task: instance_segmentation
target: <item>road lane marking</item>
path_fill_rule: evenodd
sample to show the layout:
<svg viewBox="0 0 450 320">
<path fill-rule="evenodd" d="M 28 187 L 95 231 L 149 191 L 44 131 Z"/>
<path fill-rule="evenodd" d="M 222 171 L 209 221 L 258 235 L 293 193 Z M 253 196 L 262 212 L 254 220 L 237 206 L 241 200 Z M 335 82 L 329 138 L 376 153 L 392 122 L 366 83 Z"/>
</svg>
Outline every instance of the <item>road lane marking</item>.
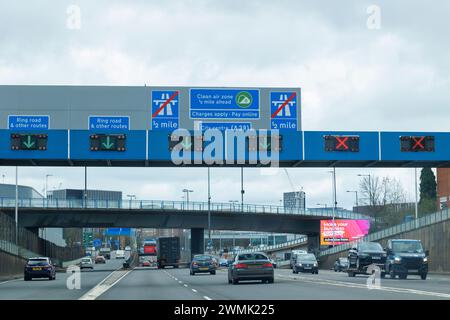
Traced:
<svg viewBox="0 0 450 320">
<path fill-rule="evenodd" d="M 296 276 L 292 277 L 292 276 L 279 275 L 279 277 L 285 278 L 292 281 L 299 281 L 318 284 L 327 285 L 339 286 L 343 287 L 364 289 L 369 290 L 377 290 L 391 292 L 400 293 L 404 293 L 422 295 L 440 297 L 446 298 L 450 298 L 450 294 L 412 289 L 401 288 L 389 287 L 381 286 L 380 288 L 368 289 L 367 284 L 361 284 L 345 282 L 338 281 L 325 279 L 313 279 Z"/>
<path fill-rule="evenodd" d="M 109 275 L 102 281 L 93 288 L 86 293 L 81 297 L 80 296 L 79 300 L 94 300 L 96 299 L 123 279 L 125 276 L 129 274 L 132 270 L 116 270 Z M 118 277 L 117 279 L 113 279 L 113 283 L 107 283 L 109 279 L 117 275 Z"/>
<path fill-rule="evenodd" d="M 18 281 L 23 279 L 11 279 L 13 280 L 9 280 L 1 282 L 0 281 L 0 286 L 2 284 Z"/>
<path fill-rule="evenodd" d="M 197 293 L 197 290 L 195 289 L 190 289 L 194 292 Z"/>
<path fill-rule="evenodd" d="M 182 281 L 178 281 L 179 285 L 180 284 L 184 283 Z"/>
<path fill-rule="evenodd" d="M 188 287 L 188 285 L 186 284 L 184 284 L 184 287 Z"/>
<path fill-rule="evenodd" d="M 213 300 L 207 296 L 203 296 L 204 299 L 209 300 Z"/>
</svg>

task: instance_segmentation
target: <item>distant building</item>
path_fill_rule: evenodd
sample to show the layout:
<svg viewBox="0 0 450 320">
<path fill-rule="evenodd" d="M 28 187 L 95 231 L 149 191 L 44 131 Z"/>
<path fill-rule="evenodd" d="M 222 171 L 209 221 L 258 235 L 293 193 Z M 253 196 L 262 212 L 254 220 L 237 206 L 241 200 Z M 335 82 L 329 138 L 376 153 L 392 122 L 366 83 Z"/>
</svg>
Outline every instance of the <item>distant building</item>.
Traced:
<svg viewBox="0 0 450 320">
<path fill-rule="evenodd" d="M 36 199 L 34 198 L 40 199 L 44 198 L 40 193 L 33 188 L 28 186 L 18 185 L 18 198 L 21 199 Z M 14 184 L 0 184 L 0 198 L 8 198 L 15 199 L 16 187 Z"/>
<path fill-rule="evenodd" d="M 54 190 L 48 191 L 48 196 L 47 194 L 48 199 L 67 200 L 83 200 L 85 189 L 62 189 L 60 190 Z M 121 201 L 122 199 L 122 191 L 98 190 L 87 189 L 86 192 L 86 200 Z"/>
<path fill-rule="evenodd" d="M 63 228 L 39 228 L 39 237 L 47 240 L 59 246 L 66 246 L 66 242 L 63 236 Z M 18 199 L 43 199 L 44 197 L 40 193 L 30 186 L 18 185 Z M 16 186 L 13 184 L 0 184 L 0 202 L 2 197 L 3 198 L 15 199 L 16 190 Z"/>
<path fill-rule="evenodd" d="M 301 191 L 297 192 L 289 192 L 283 193 L 283 205 L 286 211 L 287 210 L 304 210 L 306 206 L 306 199 L 305 192 Z"/>
</svg>

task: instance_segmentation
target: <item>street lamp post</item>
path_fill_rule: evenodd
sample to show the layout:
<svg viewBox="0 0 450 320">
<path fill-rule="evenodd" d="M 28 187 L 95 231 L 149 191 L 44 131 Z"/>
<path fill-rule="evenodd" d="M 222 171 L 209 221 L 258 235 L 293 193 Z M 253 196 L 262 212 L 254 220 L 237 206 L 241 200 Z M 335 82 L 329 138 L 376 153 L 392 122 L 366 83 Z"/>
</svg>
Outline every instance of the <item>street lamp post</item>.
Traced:
<svg viewBox="0 0 450 320">
<path fill-rule="evenodd" d="M 186 193 L 186 199 L 187 209 L 189 209 L 189 193 L 193 192 L 193 190 L 185 189 L 183 189 L 182 192 Z"/>
<path fill-rule="evenodd" d="M 136 195 L 132 195 L 134 194 L 130 195 L 127 195 L 128 198 L 129 196 L 129 209 L 131 209 L 132 205 L 132 200 L 133 198 L 136 199 Z"/>
<path fill-rule="evenodd" d="M 244 190 L 243 173 L 243 167 L 241 167 L 241 210 L 243 213 L 244 209 L 244 196 L 245 190 Z"/>
<path fill-rule="evenodd" d="M 45 199 L 49 198 L 48 197 L 48 178 L 54 175 L 50 174 L 46 174 L 45 179 Z"/>
<path fill-rule="evenodd" d="M 211 243 L 212 245 L 211 236 L 211 201 L 210 175 L 210 167 L 206 168 L 208 169 L 208 246 L 210 253 L 211 251 Z"/>
<path fill-rule="evenodd" d="M 336 174 L 335 167 L 333 167 L 333 171 L 329 171 L 332 175 L 333 184 L 332 182 L 333 188 L 333 202 L 332 221 L 332 238 L 333 248 L 335 245 L 335 215 L 337 208 L 336 180 Z"/>
<path fill-rule="evenodd" d="M 345 192 L 350 193 L 355 193 L 356 199 L 355 198 L 356 202 L 356 206 L 357 208 L 359 204 L 358 203 L 358 191 L 354 191 L 348 190 Z"/>
</svg>

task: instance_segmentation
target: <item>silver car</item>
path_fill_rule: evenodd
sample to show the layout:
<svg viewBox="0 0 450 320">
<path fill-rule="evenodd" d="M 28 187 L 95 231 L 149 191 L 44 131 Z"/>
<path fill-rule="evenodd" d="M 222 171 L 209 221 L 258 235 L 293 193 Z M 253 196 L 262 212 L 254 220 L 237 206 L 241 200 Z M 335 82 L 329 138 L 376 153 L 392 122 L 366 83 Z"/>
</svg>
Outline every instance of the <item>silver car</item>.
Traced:
<svg viewBox="0 0 450 320">
<path fill-rule="evenodd" d="M 88 257 L 84 257 L 86 258 L 82 258 L 80 264 L 80 269 L 84 269 L 87 268 L 92 269 L 94 268 L 94 264 L 92 258 Z"/>
<path fill-rule="evenodd" d="M 274 269 L 273 265 L 270 260 L 265 254 L 260 252 L 254 253 L 245 253 L 236 255 L 236 256 L 232 264 L 230 264 L 228 271 L 228 282 L 233 284 L 237 284 L 243 280 L 261 280 L 262 282 L 273 283 L 274 281 Z"/>
</svg>

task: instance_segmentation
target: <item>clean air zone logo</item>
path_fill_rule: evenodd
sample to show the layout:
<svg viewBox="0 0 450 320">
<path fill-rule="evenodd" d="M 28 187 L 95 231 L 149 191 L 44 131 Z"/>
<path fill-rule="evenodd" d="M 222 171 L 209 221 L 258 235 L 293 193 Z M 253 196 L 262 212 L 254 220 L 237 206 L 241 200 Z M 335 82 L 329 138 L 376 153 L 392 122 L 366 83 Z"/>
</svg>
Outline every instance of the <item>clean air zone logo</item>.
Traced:
<svg viewBox="0 0 450 320">
<path fill-rule="evenodd" d="M 236 103 L 239 107 L 243 108 L 247 108 L 252 104 L 253 100 L 252 96 L 249 92 L 243 91 L 241 92 L 239 92 L 236 96 Z"/>
</svg>

